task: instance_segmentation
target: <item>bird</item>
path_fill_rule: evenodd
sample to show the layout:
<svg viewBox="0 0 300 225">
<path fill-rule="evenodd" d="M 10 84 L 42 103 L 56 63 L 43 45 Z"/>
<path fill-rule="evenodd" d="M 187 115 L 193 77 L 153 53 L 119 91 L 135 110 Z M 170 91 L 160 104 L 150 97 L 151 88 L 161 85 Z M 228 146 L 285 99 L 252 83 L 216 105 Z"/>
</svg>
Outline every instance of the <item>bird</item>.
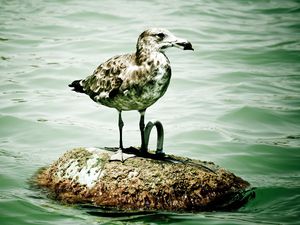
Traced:
<svg viewBox="0 0 300 225">
<path fill-rule="evenodd" d="M 122 111 L 137 110 L 140 114 L 140 118 L 139 125 L 141 137 L 141 144 L 140 151 L 145 150 L 144 130 L 145 126 L 144 122 L 146 109 L 152 105 L 165 94 L 170 82 L 171 76 L 171 69 L 170 62 L 164 51 L 172 47 L 176 47 L 185 50 L 194 50 L 191 43 L 184 39 L 177 37 L 168 30 L 163 28 L 148 28 L 139 35 L 136 46 L 136 52 L 114 56 L 98 66 L 91 75 L 83 79 L 73 81 L 69 86 L 73 91 L 86 94 L 95 102 L 111 108 L 115 108 L 118 112 L 119 146 L 117 153 L 111 156 L 111 160 L 116 160 L 123 161 L 130 157 L 124 153 L 123 140 L 122 136 L 124 123 L 122 119 Z"/>
</svg>

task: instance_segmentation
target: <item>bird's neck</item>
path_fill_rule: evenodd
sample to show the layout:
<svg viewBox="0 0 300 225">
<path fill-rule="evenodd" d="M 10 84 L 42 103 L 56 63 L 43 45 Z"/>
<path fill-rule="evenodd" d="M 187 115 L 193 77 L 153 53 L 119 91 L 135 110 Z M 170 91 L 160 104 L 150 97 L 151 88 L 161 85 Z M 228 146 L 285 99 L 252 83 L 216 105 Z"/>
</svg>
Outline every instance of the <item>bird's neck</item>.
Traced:
<svg viewBox="0 0 300 225">
<path fill-rule="evenodd" d="M 159 51 L 155 49 L 143 48 L 142 46 L 141 48 L 137 48 L 136 55 L 135 53 L 136 59 L 136 64 L 139 65 L 143 64 L 144 62 L 155 61 L 156 61 L 162 58 L 162 57 L 167 59 L 165 60 L 168 61 L 168 60 L 164 53 Z"/>
</svg>

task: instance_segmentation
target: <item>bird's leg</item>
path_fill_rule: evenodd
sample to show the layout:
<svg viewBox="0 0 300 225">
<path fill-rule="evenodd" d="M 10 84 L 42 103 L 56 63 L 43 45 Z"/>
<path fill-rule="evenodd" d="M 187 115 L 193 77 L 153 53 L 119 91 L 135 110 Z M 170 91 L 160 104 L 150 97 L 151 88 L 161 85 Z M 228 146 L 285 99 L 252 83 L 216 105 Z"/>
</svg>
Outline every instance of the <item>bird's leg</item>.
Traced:
<svg viewBox="0 0 300 225">
<path fill-rule="evenodd" d="M 143 153 L 147 152 L 147 148 L 145 142 L 145 135 L 144 131 L 145 127 L 144 118 L 145 120 L 145 111 L 147 110 L 139 110 L 140 114 L 140 120 L 139 124 L 141 136 L 141 149 L 140 149 Z"/>
<path fill-rule="evenodd" d="M 123 153 L 123 145 L 122 130 L 124 125 L 121 114 L 121 111 L 117 111 L 119 112 L 118 122 L 119 130 L 119 148 L 116 154 L 113 154 L 110 159 L 110 161 L 119 161 L 123 162 L 127 159 L 132 157 L 136 157 L 134 156 L 136 155 Z"/>
<path fill-rule="evenodd" d="M 119 149 L 123 150 L 123 145 L 122 130 L 124 125 L 121 114 L 121 111 L 119 111 L 118 123 L 119 129 Z"/>
</svg>

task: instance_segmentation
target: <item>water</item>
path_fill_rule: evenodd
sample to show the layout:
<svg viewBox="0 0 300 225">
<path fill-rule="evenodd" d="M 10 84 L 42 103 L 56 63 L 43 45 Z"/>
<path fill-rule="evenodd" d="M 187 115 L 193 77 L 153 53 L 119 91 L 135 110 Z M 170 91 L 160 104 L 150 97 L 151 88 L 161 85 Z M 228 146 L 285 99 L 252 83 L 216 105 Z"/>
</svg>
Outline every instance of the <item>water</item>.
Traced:
<svg viewBox="0 0 300 225">
<path fill-rule="evenodd" d="M 300 224 L 300 63 L 300 2 L 295 0 L 275 1 L 220 1 L 216 0 L 186 1 L 84 1 L 72 0 L 40 1 L 2 0 L 0 6 L 0 184 L 0 224 L 6 224 L 170 224 Z M 92 213 L 81 207 L 64 205 L 49 199 L 42 193 L 29 187 L 28 179 L 41 167 L 47 165 L 71 148 L 81 146 L 116 146 L 118 142 L 117 114 L 115 110 L 97 105 L 87 97 L 70 91 L 67 84 L 74 80 L 89 75 L 99 63 L 116 54 L 133 52 L 137 37 L 146 27 L 166 27 L 179 37 L 189 39 L 195 48 L 195 52 L 170 49 L 167 53 L 172 64 L 173 77 L 166 95 L 147 111 L 146 120 L 161 120 L 165 129 L 165 152 L 199 159 L 213 161 L 249 181 L 256 190 L 256 198 L 238 211 L 231 212 L 175 213 L 162 212 L 152 215 L 112 216 Z M 139 145 L 138 112 L 125 112 L 123 116 L 125 122 L 124 146 Z M 155 147 L 154 134 L 150 146 Z"/>
</svg>

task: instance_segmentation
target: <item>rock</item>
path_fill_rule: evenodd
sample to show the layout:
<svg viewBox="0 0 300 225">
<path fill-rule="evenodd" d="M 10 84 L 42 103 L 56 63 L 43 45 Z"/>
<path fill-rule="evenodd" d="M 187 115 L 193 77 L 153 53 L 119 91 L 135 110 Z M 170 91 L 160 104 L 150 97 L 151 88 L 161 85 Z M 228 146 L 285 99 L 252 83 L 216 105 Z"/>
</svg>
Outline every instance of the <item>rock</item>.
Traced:
<svg viewBox="0 0 300 225">
<path fill-rule="evenodd" d="M 90 204 L 103 207 L 113 207 L 124 210 L 157 210 L 180 211 L 196 211 L 225 209 L 230 210 L 240 207 L 255 195 L 254 191 L 249 189 L 249 183 L 211 162 L 207 162 L 169 155 L 158 159 L 138 157 L 130 158 L 124 162 L 116 161 L 109 161 L 110 157 L 114 152 L 103 149 L 87 148 L 78 148 L 67 152 L 55 162 L 47 168 L 39 171 L 35 177 L 35 181 L 37 185 L 50 191 L 52 197 L 66 203 L 81 204 Z M 131 148 L 126 151 L 137 151 Z"/>
</svg>

